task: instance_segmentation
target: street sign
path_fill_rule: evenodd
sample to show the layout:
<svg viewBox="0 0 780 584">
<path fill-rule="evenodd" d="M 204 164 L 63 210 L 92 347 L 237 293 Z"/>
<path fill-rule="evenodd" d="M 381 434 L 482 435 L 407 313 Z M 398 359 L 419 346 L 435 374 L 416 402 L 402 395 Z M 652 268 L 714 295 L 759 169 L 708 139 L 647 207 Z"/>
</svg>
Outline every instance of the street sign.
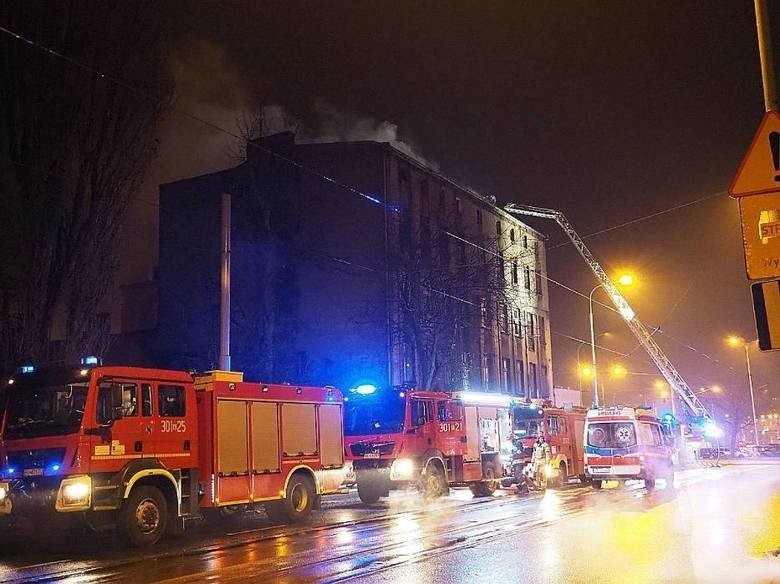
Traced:
<svg viewBox="0 0 780 584">
<path fill-rule="evenodd" d="M 739 198 L 739 202 L 746 267 L 748 279 L 757 280 L 780 277 L 780 193 L 771 193 Z"/>
<path fill-rule="evenodd" d="M 752 142 L 729 189 L 729 194 L 733 197 L 742 197 L 771 192 L 780 192 L 780 115 L 776 112 L 767 112 L 764 117 Z"/>
<path fill-rule="evenodd" d="M 780 349 L 780 280 L 753 283 L 751 286 L 758 337 L 758 343 L 760 350 L 767 351 Z"/>
</svg>

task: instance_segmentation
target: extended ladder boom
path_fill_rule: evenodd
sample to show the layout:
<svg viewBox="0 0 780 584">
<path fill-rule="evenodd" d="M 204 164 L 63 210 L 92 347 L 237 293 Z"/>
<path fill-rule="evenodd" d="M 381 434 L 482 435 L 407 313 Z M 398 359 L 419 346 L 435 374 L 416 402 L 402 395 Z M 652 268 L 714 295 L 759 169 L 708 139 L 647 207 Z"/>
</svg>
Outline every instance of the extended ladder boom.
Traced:
<svg viewBox="0 0 780 584">
<path fill-rule="evenodd" d="M 645 349 L 666 380 L 684 402 L 693 415 L 710 417 L 708 412 L 696 395 L 690 388 L 665 354 L 653 339 L 652 334 L 640 320 L 582 240 L 562 212 L 556 210 L 532 206 L 509 203 L 503 208 L 510 213 L 555 220 L 564 231 L 606 291 L 615 307 L 626 322 L 630 330 Z"/>
</svg>

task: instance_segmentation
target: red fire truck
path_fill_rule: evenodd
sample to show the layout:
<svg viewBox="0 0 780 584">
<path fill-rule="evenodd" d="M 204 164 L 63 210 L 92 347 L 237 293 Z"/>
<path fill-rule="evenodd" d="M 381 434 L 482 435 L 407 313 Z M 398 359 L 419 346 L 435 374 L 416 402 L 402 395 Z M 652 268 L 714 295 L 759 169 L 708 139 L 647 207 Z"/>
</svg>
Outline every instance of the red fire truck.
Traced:
<svg viewBox="0 0 780 584">
<path fill-rule="evenodd" d="M 185 519 L 264 503 L 268 515 L 274 520 L 303 521 L 322 495 L 338 491 L 344 475 L 341 392 L 332 388 L 301 387 L 243 382 L 242 373 L 217 371 L 194 377 L 186 372 L 118 366 L 83 366 L 39 369 L 28 367 L 8 381 L 0 444 L 0 515 L 10 520 L 23 515 L 31 518 L 78 517 L 96 529 L 117 527 L 129 544 L 138 546 L 156 543 L 165 533 L 182 531 Z"/>
<path fill-rule="evenodd" d="M 578 477 L 585 480 L 583 435 L 587 409 L 578 406 L 563 408 L 553 407 L 551 402 L 544 400 L 533 400 L 529 403 L 515 406 L 512 411 L 514 435 L 514 451 L 512 463 L 512 475 L 519 485 L 525 484 L 521 471 L 531 460 L 534 445 L 539 435 L 543 435 L 550 447 L 551 455 L 550 466 L 546 470 L 549 486 L 561 486 L 571 478 Z"/>
<path fill-rule="evenodd" d="M 352 460 L 359 496 L 364 503 L 372 503 L 389 494 L 390 490 L 410 485 L 416 486 L 427 496 L 436 497 L 447 493 L 450 485 L 468 485 L 476 496 L 490 496 L 498 487 L 501 474 L 500 447 L 512 440 L 508 396 L 470 392 L 451 393 L 421 390 L 377 390 L 371 386 L 359 386 L 345 398 L 345 440 L 347 457 Z"/>
</svg>

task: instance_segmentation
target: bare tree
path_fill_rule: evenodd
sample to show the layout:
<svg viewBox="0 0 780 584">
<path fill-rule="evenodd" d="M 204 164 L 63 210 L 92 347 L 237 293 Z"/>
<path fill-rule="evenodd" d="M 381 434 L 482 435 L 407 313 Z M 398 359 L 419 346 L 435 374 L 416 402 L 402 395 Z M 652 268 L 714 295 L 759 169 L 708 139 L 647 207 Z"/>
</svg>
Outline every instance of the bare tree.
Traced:
<svg viewBox="0 0 780 584">
<path fill-rule="evenodd" d="M 507 257 L 500 237 L 473 236 L 461 237 L 444 226 L 459 224 L 455 218 L 440 218 L 436 225 L 423 216 L 414 228 L 401 219 L 399 233 L 400 240 L 396 289 L 391 291 L 398 309 L 393 320 L 394 337 L 402 340 L 411 351 L 416 384 L 421 387 L 463 387 L 469 376 L 472 365 L 471 353 L 479 328 L 497 326 L 502 318 L 508 319 L 502 326 L 509 326 L 508 315 L 500 314 L 500 307 L 512 307 L 514 294 L 507 282 Z"/>
<path fill-rule="evenodd" d="M 7 369 L 22 359 L 70 358 L 102 347 L 107 333 L 100 307 L 109 289 L 118 260 L 118 245 L 126 212 L 156 151 L 155 126 L 169 103 L 171 88 L 165 64 L 166 51 L 157 25 L 147 11 L 151 3 L 102 0 L 73 3 L 28 2 L 22 0 L 0 4 L 0 22 L 59 54 L 62 58 L 6 35 L 0 41 L 0 123 L 0 193 L 4 225 L 0 233 L 0 369 Z M 52 350 L 51 333 L 57 324 L 64 332 L 64 342 Z"/>
</svg>

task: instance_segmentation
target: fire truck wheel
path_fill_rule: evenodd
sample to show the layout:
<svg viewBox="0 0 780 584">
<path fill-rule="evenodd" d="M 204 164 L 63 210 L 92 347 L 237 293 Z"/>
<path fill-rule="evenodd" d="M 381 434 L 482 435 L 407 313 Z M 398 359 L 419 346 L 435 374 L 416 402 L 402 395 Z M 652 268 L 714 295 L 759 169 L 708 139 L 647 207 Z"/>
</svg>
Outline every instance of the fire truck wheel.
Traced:
<svg viewBox="0 0 780 584">
<path fill-rule="evenodd" d="M 567 466 L 565 462 L 561 462 L 559 465 L 558 472 L 555 474 L 550 486 L 554 488 L 561 488 L 566 484 L 568 476 L 568 470 Z"/>
<path fill-rule="evenodd" d="M 602 480 L 596 479 L 592 479 L 591 482 L 593 488 L 598 490 L 602 488 Z"/>
<path fill-rule="evenodd" d="M 448 494 L 449 489 L 444 474 L 436 463 L 432 462 L 427 465 L 425 473 L 423 477 L 423 493 L 425 497 L 432 498 L 436 498 Z"/>
<path fill-rule="evenodd" d="M 137 547 L 151 545 L 160 540 L 166 529 L 167 511 L 167 502 L 159 489 L 153 486 L 142 486 L 132 490 L 121 511 L 122 533 L 128 544 Z"/>
<path fill-rule="evenodd" d="M 284 506 L 287 518 L 291 522 L 296 523 L 306 521 L 310 514 L 314 503 L 315 495 L 314 488 L 309 479 L 299 474 L 295 474 L 290 480 L 288 484 L 286 496 L 284 502 Z"/>
<path fill-rule="evenodd" d="M 375 478 L 364 476 L 357 479 L 357 489 L 360 500 L 365 504 L 372 504 L 377 502 L 386 490 L 381 481 Z"/>
</svg>

